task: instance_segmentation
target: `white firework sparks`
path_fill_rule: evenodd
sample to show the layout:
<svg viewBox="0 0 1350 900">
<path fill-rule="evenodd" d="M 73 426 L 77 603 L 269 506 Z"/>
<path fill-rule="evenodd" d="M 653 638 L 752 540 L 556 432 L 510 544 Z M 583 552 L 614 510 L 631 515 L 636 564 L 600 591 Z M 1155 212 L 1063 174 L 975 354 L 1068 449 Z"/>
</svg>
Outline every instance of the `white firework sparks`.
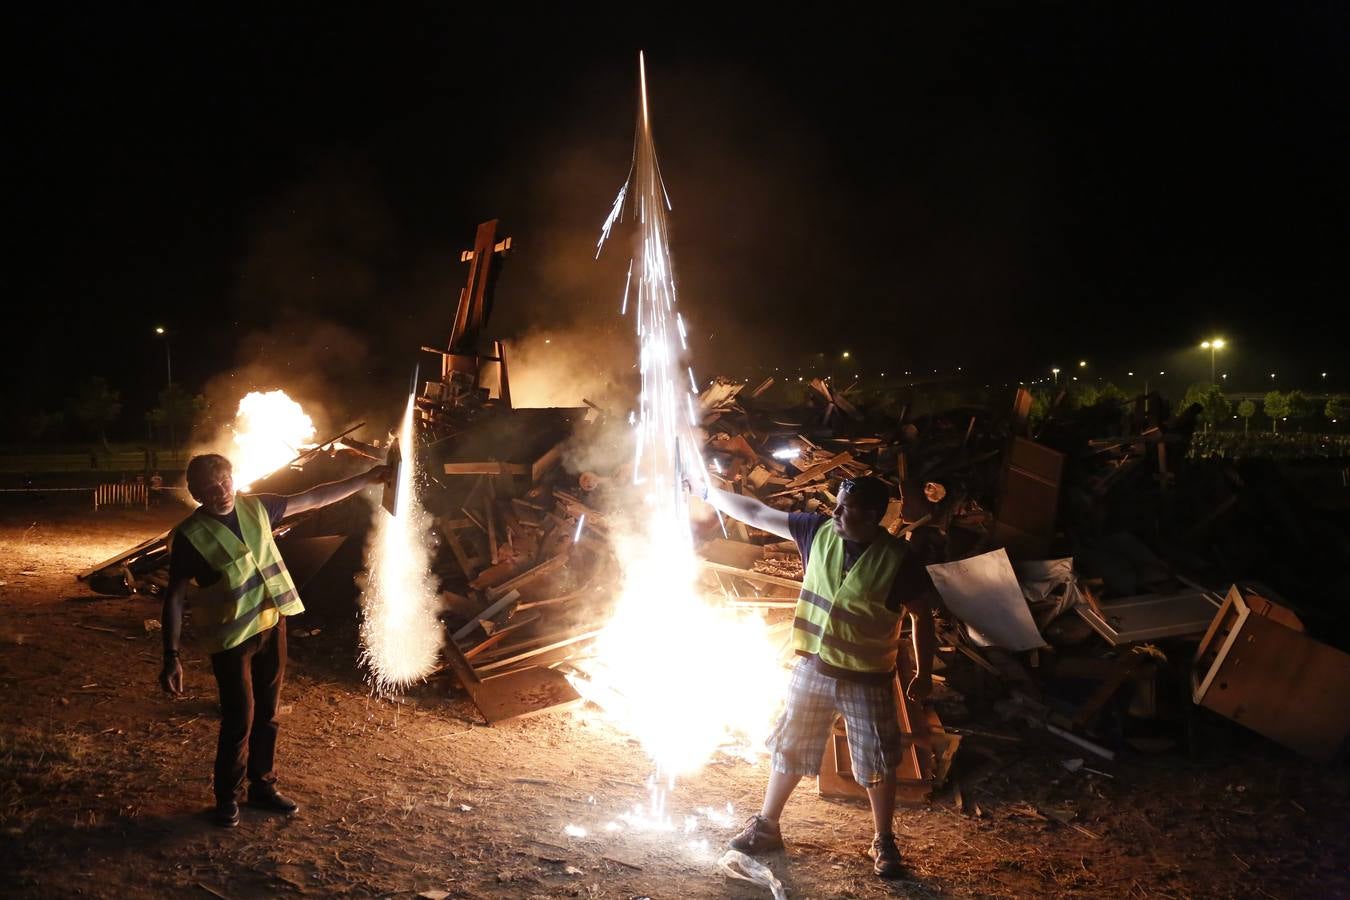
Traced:
<svg viewBox="0 0 1350 900">
<path fill-rule="evenodd" d="M 400 431 L 401 463 L 398 474 L 396 516 L 389 515 L 381 508 L 375 509 L 375 520 L 367 548 L 368 574 L 362 593 L 362 663 L 368 667 L 376 693 L 393 693 L 427 676 L 436 666 L 443 633 L 437 617 L 438 604 L 437 581 L 430 571 L 430 552 L 426 538 L 431 523 L 415 492 L 416 459 L 413 431 L 413 400 L 410 396 Z"/>
<path fill-rule="evenodd" d="M 630 418 L 634 436 L 633 483 L 642 496 L 643 508 L 637 533 L 616 540 L 616 551 L 624 569 L 624 584 L 614 615 L 597 642 L 597 661 L 575 686 L 639 739 L 656 766 L 648 809 L 625 818 L 631 828 L 640 819 L 656 830 L 675 830 L 665 798 L 677 775 L 697 771 L 733 733 L 757 745 L 765 737 L 786 684 L 760 615 L 713 607 L 697 591 L 698 561 L 689 522 L 689 502 L 684 483 L 699 491 L 709 482 L 701 448 L 697 379 L 683 356 L 689 347 L 687 322 L 676 310 L 677 299 L 667 217 L 669 202 L 655 154 L 646 92 L 645 61 L 640 56 L 641 102 L 632 170 L 602 230 L 601 246 L 627 199 L 636 206 L 641 249 L 628 273 L 637 290 L 633 306 L 642 386 L 637 415 Z M 626 284 L 623 308 L 627 314 L 629 288 Z"/>
</svg>

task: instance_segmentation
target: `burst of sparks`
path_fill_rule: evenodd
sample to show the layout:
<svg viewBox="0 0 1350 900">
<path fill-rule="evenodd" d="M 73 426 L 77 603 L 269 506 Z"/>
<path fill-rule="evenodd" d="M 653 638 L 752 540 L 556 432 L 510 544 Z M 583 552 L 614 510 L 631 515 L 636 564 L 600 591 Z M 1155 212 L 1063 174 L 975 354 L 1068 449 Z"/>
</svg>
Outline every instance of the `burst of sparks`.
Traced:
<svg viewBox="0 0 1350 900">
<path fill-rule="evenodd" d="M 399 444 L 402 449 L 402 461 L 398 471 L 396 517 L 378 508 L 367 550 L 368 575 L 362 591 L 362 661 L 368 668 L 376 693 L 392 693 L 422 679 L 436 667 L 443 634 L 437 616 L 439 602 L 437 578 L 430 571 L 430 553 L 425 538 L 431 523 L 415 492 L 416 459 L 413 423 L 414 398 L 410 396 L 400 429 Z"/>
<path fill-rule="evenodd" d="M 784 678 L 761 616 L 709 605 L 696 590 L 699 566 L 689 522 L 689 502 L 684 483 L 700 493 L 709 480 L 699 438 L 698 382 L 683 356 L 688 347 L 688 325 L 676 310 L 677 297 L 666 213 L 670 204 L 656 159 L 646 92 L 645 61 L 640 56 L 641 102 L 632 170 L 615 208 L 626 198 L 635 205 L 641 240 L 628 277 L 635 290 L 634 317 L 641 384 L 638 408 L 629 419 L 634 439 L 633 483 L 642 493 L 641 523 L 632 535 L 611 535 L 624 570 L 622 591 L 613 616 L 598 639 L 595 661 L 587 667 L 586 677 L 573 679 L 578 690 L 637 737 L 655 764 L 648 807 L 635 809 L 606 826 L 676 831 L 689 828 L 687 818 L 675 819 L 666 806 L 676 775 L 698 770 L 733 732 L 755 746 L 762 743 L 784 689 Z M 602 246 L 619 213 L 612 209 L 599 241 Z"/>
</svg>

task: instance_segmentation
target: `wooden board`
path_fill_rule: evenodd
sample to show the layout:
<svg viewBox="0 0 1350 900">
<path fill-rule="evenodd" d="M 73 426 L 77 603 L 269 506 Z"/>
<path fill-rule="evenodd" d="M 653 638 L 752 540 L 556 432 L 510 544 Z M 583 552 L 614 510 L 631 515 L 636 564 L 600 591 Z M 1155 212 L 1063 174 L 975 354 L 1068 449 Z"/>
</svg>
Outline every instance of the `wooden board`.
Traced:
<svg viewBox="0 0 1350 900">
<path fill-rule="evenodd" d="M 561 673 L 545 668 L 534 667 L 482 680 L 472 699 L 491 725 L 507 721 L 571 707 L 580 703 L 582 698 Z"/>
<path fill-rule="evenodd" d="M 1064 455 L 1027 439 L 1015 436 L 1010 444 L 1001 476 L 996 506 L 997 516 L 993 531 L 994 538 L 1008 550 L 1010 557 L 1021 559 L 1040 559 L 1047 554 L 1054 536 Z"/>
<path fill-rule="evenodd" d="M 698 551 L 701 557 L 711 562 L 744 570 L 750 570 L 753 563 L 764 559 L 763 547 L 759 545 L 739 542 L 723 538 L 715 538 L 702 545 Z"/>
<path fill-rule="evenodd" d="M 1350 656 L 1252 610 L 1234 585 L 1198 648 L 1193 675 L 1193 701 L 1303 754 L 1320 762 L 1330 762 L 1350 737 L 1350 706 L 1345 699 L 1350 693 Z"/>
<path fill-rule="evenodd" d="M 519 464 L 496 461 L 477 461 L 475 462 L 447 462 L 443 464 L 443 470 L 445 475 L 530 475 L 530 467 L 523 464 Z"/>
<path fill-rule="evenodd" d="M 759 583 L 776 585 L 790 588 L 794 590 L 801 590 L 802 582 L 764 573 L 745 570 L 704 560 L 699 563 L 704 568 L 722 574 L 735 576 Z"/>
</svg>

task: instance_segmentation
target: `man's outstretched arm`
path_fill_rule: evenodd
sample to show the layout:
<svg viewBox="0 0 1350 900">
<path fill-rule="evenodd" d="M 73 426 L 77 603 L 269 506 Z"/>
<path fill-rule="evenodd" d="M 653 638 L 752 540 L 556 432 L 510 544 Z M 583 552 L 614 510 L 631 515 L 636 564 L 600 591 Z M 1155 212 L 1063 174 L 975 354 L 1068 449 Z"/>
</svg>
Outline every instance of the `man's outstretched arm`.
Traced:
<svg viewBox="0 0 1350 900">
<path fill-rule="evenodd" d="M 789 515 L 786 511 L 775 509 L 752 497 L 736 494 L 710 487 L 705 501 L 720 511 L 754 527 L 788 540 L 793 539 L 789 526 Z"/>
<path fill-rule="evenodd" d="M 287 496 L 286 516 L 290 516 L 316 509 L 343 500 L 370 485 L 386 482 L 393 472 L 388 465 L 378 465 L 365 472 L 341 481 L 322 484 L 300 493 Z"/>
</svg>

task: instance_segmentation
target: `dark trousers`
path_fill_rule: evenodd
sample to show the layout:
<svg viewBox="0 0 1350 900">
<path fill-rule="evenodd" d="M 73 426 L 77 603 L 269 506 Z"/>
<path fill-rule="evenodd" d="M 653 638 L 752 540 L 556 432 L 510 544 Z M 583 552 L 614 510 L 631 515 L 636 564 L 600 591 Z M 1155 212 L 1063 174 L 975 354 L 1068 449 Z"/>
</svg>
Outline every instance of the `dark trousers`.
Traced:
<svg viewBox="0 0 1350 900">
<path fill-rule="evenodd" d="M 279 728 L 277 713 L 287 657 L 285 617 L 281 617 L 277 625 L 249 638 L 239 645 L 210 656 L 219 690 L 222 718 L 214 770 L 214 788 L 217 801 L 236 798 L 246 773 L 251 783 L 271 783 L 275 781 L 274 766 L 275 745 Z"/>
</svg>

